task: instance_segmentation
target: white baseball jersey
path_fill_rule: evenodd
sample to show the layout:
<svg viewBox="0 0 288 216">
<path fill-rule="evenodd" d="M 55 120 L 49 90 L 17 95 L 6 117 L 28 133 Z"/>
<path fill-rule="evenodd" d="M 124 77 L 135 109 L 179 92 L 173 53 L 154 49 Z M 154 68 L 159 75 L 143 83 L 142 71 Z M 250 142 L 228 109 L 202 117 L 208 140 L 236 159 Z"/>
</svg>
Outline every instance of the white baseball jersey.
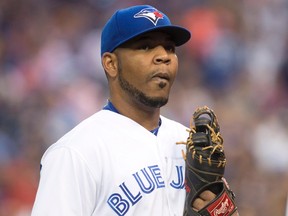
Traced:
<svg viewBox="0 0 288 216">
<path fill-rule="evenodd" d="M 119 215 L 154 216 L 183 215 L 185 194 L 184 183 L 184 174 L 185 166 L 181 151 L 185 149 L 185 145 L 175 145 L 179 141 L 185 141 L 189 135 L 185 126 L 161 116 L 162 123 L 156 136 L 134 121 L 120 114 L 107 110 L 101 110 L 81 123 L 65 135 L 48 149 L 43 156 L 41 162 L 42 166 L 38 191 L 32 212 L 32 216 L 97 216 Z"/>
</svg>

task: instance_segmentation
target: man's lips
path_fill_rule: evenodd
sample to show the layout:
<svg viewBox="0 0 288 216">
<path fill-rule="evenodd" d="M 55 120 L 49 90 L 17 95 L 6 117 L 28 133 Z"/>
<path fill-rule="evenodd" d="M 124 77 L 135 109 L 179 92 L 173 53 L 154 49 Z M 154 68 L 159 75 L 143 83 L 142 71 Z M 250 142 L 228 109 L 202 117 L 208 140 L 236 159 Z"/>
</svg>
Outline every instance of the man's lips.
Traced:
<svg viewBox="0 0 288 216">
<path fill-rule="evenodd" d="M 164 72 L 159 72 L 155 73 L 152 77 L 152 80 L 156 82 L 161 89 L 163 89 L 170 81 L 170 77 L 168 73 Z"/>
<path fill-rule="evenodd" d="M 162 80 L 169 81 L 170 79 L 170 77 L 168 73 L 162 72 L 157 72 L 159 73 L 155 73 L 152 77 L 152 79 L 156 79 L 159 80 L 157 79 Z"/>
</svg>

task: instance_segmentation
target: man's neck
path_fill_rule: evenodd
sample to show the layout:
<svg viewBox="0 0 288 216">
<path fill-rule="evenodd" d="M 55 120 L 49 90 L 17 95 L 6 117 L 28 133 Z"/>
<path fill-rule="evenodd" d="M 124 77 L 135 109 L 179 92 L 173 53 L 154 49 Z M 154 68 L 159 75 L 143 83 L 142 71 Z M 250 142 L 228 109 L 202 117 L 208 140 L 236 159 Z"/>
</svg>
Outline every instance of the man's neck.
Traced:
<svg viewBox="0 0 288 216">
<path fill-rule="evenodd" d="M 121 101 L 110 100 L 110 102 L 114 108 L 115 110 L 116 108 L 117 112 L 133 120 L 144 127 L 145 128 L 150 131 L 158 127 L 159 126 L 160 112 L 160 108 L 155 108 L 147 107 L 143 105 L 134 104 L 130 105 L 129 103 L 126 103 L 121 100 Z"/>
</svg>

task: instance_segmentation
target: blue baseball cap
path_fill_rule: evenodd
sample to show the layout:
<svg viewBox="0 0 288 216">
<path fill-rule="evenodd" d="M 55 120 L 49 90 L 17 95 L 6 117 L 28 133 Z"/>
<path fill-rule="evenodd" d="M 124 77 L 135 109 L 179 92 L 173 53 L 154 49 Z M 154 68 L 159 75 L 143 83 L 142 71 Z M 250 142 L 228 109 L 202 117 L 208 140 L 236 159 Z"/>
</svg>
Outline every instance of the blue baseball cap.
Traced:
<svg viewBox="0 0 288 216">
<path fill-rule="evenodd" d="M 112 52 L 118 47 L 122 44 L 140 35 L 148 32 L 157 31 L 161 31 L 166 33 L 170 35 L 176 46 L 179 46 L 185 43 L 189 40 L 191 36 L 190 32 L 186 29 L 180 26 L 172 25 L 169 19 L 165 14 L 153 7 L 149 5 L 138 5 L 116 11 L 104 26 L 101 37 L 101 56 L 106 52 Z"/>
</svg>

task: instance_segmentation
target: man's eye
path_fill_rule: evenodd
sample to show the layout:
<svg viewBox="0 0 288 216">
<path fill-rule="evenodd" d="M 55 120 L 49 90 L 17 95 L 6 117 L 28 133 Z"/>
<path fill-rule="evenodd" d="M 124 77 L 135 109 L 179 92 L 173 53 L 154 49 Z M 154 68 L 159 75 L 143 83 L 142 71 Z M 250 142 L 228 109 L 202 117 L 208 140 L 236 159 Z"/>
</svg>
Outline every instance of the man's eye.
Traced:
<svg viewBox="0 0 288 216">
<path fill-rule="evenodd" d="M 141 50 L 147 51 L 154 48 L 155 46 L 150 45 L 146 44 L 142 44 L 144 45 L 139 45 L 138 49 Z M 169 51 L 167 52 L 175 53 L 176 49 L 175 50 L 175 45 L 162 45 L 165 50 Z"/>
<path fill-rule="evenodd" d="M 144 50 L 146 51 L 150 49 L 150 46 L 148 45 L 143 45 L 139 47 L 139 49 Z"/>
<path fill-rule="evenodd" d="M 171 45 L 169 45 L 165 47 L 166 50 L 170 52 L 174 53 L 176 49 L 175 50 L 175 46 Z"/>
</svg>

